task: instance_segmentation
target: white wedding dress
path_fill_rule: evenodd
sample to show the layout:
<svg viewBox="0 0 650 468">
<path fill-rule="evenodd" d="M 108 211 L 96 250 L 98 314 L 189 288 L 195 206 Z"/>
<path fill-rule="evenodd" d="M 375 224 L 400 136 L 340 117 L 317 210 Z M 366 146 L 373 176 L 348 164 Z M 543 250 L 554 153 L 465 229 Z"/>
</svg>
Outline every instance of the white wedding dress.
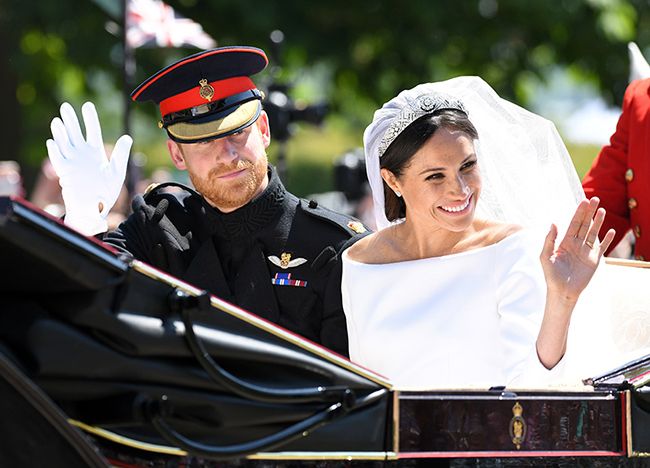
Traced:
<svg viewBox="0 0 650 468">
<path fill-rule="evenodd" d="M 536 386 L 545 384 L 557 371 L 548 372 L 537 359 L 535 344 L 543 313 L 546 287 L 538 255 L 543 238 L 528 230 L 522 230 L 492 245 L 452 255 L 386 264 L 365 264 L 352 260 L 346 250 L 343 255 L 342 297 L 347 322 L 351 360 L 387 377 L 400 389 L 461 388 L 488 388 L 494 386 Z"/>
</svg>

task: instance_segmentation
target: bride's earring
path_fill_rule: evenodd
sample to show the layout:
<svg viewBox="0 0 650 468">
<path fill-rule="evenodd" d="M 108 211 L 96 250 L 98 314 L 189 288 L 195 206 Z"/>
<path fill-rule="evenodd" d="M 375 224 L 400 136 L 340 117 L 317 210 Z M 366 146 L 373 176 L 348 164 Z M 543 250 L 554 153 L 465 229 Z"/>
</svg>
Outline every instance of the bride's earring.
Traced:
<svg viewBox="0 0 650 468">
<path fill-rule="evenodd" d="M 395 195 L 399 198 L 403 197 L 402 196 L 402 193 L 398 191 L 395 191 Z"/>
</svg>

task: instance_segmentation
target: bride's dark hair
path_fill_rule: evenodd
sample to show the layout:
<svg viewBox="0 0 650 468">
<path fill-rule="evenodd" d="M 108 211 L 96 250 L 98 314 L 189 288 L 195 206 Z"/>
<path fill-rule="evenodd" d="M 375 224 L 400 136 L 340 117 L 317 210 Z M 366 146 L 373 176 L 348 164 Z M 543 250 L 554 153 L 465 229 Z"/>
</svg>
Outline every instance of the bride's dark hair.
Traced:
<svg viewBox="0 0 650 468">
<path fill-rule="evenodd" d="M 455 109 L 442 109 L 433 113 L 425 115 L 417 119 L 401 132 L 388 147 L 380 159 L 380 167 L 388 170 L 399 178 L 402 174 L 403 169 L 407 167 L 412 157 L 439 128 L 445 128 L 449 130 L 460 131 L 464 133 L 474 140 L 478 138 L 478 132 L 465 113 Z M 385 215 L 389 221 L 406 217 L 406 207 L 402 198 L 397 196 L 384 180 Z"/>
</svg>

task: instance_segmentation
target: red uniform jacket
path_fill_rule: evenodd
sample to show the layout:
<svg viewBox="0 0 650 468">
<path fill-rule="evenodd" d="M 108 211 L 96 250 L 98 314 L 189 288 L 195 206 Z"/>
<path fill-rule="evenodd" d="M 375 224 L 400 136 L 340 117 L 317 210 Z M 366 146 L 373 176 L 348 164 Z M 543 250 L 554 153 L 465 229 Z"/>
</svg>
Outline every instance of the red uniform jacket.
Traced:
<svg viewBox="0 0 650 468">
<path fill-rule="evenodd" d="M 601 204 L 607 211 L 604 225 L 601 231 L 601 237 L 610 228 L 614 228 L 617 232 L 611 247 L 616 245 L 627 232 L 631 229 L 636 239 L 635 257 L 639 260 L 650 260 L 650 78 L 632 82 L 628 87 L 625 94 L 622 114 L 619 119 L 616 129 L 610 140 L 610 144 L 603 147 L 592 166 L 583 179 L 583 187 L 587 197 L 598 196 L 601 200 Z"/>
</svg>

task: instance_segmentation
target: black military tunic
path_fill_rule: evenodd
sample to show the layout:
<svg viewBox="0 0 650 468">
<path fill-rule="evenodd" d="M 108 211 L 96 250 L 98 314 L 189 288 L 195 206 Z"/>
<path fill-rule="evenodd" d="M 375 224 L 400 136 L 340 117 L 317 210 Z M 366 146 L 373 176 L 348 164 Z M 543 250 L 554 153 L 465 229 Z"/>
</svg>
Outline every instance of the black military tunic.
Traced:
<svg viewBox="0 0 650 468">
<path fill-rule="evenodd" d="M 345 319 L 342 309 L 340 288 L 341 272 L 340 252 L 358 238 L 363 227 L 354 219 L 320 207 L 315 203 L 300 199 L 285 190 L 274 169 L 269 167 L 269 186 L 260 196 L 245 206 L 230 213 L 222 213 L 206 203 L 202 196 L 186 187 L 179 193 L 168 193 L 162 190 L 167 183 L 133 200 L 133 214 L 114 231 L 105 234 L 104 241 L 130 253 L 135 257 L 230 302 L 344 355 L 348 355 Z"/>
</svg>

